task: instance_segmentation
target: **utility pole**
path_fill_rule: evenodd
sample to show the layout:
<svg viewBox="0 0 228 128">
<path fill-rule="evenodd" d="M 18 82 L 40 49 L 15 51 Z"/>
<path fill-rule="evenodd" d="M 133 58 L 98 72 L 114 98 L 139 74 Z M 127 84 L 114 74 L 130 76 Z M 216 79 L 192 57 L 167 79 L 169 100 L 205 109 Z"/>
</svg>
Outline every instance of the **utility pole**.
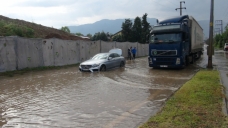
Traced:
<svg viewBox="0 0 228 128">
<path fill-rule="evenodd" d="M 177 8 L 174 10 L 178 11 L 176 10 L 180 9 L 180 17 L 182 14 L 182 9 L 186 9 L 186 7 L 182 7 L 182 3 L 185 3 L 185 1 L 180 1 L 180 8 Z"/>
<path fill-rule="evenodd" d="M 221 24 L 216 24 L 216 26 L 220 25 L 221 27 L 221 35 L 223 32 L 223 21 L 221 20 L 216 20 L 215 23 L 218 22 Z"/>
<path fill-rule="evenodd" d="M 214 13 L 214 0 L 211 0 L 211 4 L 210 17 L 210 25 L 209 40 L 209 46 L 207 47 L 208 57 L 208 63 L 207 68 L 213 68 L 212 63 L 213 46 L 212 47 L 213 41 L 213 27 Z"/>
</svg>

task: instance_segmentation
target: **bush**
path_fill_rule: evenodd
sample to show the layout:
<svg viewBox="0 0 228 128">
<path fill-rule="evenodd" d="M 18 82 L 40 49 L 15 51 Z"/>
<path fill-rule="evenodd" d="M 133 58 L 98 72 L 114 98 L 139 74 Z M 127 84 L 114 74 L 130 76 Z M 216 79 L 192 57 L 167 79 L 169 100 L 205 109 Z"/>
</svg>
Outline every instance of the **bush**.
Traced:
<svg viewBox="0 0 228 128">
<path fill-rule="evenodd" d="M 34 35 L 34 30 L 30 28 L 23 26 L 15 25 L 17 24 L 13 23 L 6 22 L 2 20 L 0 22 L 0 35 L 3 36 L 16 36 L 25 37 L 32 38 Z"/>
</svg>

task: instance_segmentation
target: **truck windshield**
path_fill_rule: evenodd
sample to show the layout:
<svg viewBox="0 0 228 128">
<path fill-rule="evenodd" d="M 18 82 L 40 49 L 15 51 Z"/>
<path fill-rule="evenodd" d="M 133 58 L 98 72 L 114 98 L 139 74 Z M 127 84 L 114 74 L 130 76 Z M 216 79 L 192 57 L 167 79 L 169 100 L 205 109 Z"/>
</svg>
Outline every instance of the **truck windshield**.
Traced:
<svg viewBox="0 0 228 128">
<path fill-rule="evenodd" d="M 179 33 L 171 33 L 169 34 L 161 34 L 151 35 L 150 39 L 150 43 L 162 43 L 173 42 L 177 42 L 181 41 L 181 34 Z"/>
</svg>

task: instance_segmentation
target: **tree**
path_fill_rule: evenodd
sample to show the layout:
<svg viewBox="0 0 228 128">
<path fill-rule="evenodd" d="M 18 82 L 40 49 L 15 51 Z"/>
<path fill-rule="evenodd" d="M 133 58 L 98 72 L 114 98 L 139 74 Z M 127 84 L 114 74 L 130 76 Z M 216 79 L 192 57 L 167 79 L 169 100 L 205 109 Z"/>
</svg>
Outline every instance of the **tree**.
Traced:
<svg viewBox="0 0 228 128">
<path fill-rule="evenodd" d="M 100 40 L 107 41 L 108 41 L 108 38 L 106 34 L 102 31 L 100 34 Z"/>
<path fill-rule="evenodd" d="M 142 36 L 141 37 L 142 41 L 140 42 L 145 43 L 146 43 L 147 39 L 147 36 L 150 32 L 150 25 L 147 21 L 147 13 L 145 13 L 142 18 Z"/>
<path fill-rule="evenodd" d="M 60 29 L 61 30 L 65 32 L 70 33 L 70 29 L 66 26 L 65 26 Z"/>
<path fill-rule="evenodd" d="M 129 19 L 125 19 L 125 21 L 126 22 L 122 23 L 122 36 L 124 41 L 130 41 L 131 37 L 132 30 L 131 32 L 132 28 L 132 21 Z"/>
<path fill-rule="evenodd" d="M 113 41 L 122 42 L 123 42 L 123 39 L 121 34 L 117 34 L 119 35 L 115 35 L 113 38 Z"/>
<path fill-rule="evenodd" d="M 228 29 L 226 26 L 226 29 L 224 33 L 215 35 L 214 40 L 214 46 L 218 48 L 223 48 L 224 44 L 228 42 Z"/>
<path fill-rule="evenodd" d="M 82 33 L 78 32 L 76 33 L 75 34 L 75 35 L 80 36 L 84 36 Z"/>
<path fill-rule="evenodd" d="M 134 21 L 134 24 L 132 28 L 132 34 L 131 35 L 132 39 L 129 41 L 136 42 L 141 42 L 142 28 L 141 19 L 138 17 L 136 17 Z"/>
<path fill-rule="evenodd" d="M 88 33 L 90 34 L 85 35 L 91 39 L 92 38 L 92 34 Z"/>
<path fill-rule="evenodd" d="M 102 31 L 102 32 L 95 33 L 93 37 L 90 39 L 93 41 L 101 40 L 106 41 L 108 41 L 108 38 L 106 34 Z"/>
</svg>

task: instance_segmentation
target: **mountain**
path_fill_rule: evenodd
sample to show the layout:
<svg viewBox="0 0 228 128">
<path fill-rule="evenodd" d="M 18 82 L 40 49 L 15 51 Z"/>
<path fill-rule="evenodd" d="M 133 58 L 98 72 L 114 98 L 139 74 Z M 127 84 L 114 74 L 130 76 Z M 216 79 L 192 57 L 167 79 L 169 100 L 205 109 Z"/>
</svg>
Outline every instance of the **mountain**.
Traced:
<svg viewBox="0 0 228 128">
<path fill-rule="evenodd" d="M 68 26 L 69 30 L 70 28 L 71 33 L 77 33 L 77 32 L 81 33 L 86 36 L 87 34 L 91 34 L 94 35 L 95 33 L 104 31 L 105 33 L 110 32 L 108 33 L 114 34 L 122 29 L 121 27 L 123 22 L 125 22 L 125 19 L 120 19 L 112 20 L 104 19 L 99 21 L 98 21 L 92 24 L 87 24 L 76 26 Z M 209 20 L 200 20 L 202 21 L 198 21 L 198 22 L 203 29 L 204 34 L 204 38 L 208 38 L 209 36 Z M 156 18 L 147 18 L 147 22 L 151 24 L 149 25 L 157 25 Z M 132 18 L 132 23 L 134 23 L 134 21 Z"/>
<path fill-rule="evenodd" d="M 105 33 L 110 32 L 108 33 L 114 34 L 118 32 L 122 29 L 121 26 L 122 28 L 122 23 L 125 22 L 125 19 L 120 19 L 112 20 L 105 19 L 98 21 L 92 24 L 87 24 L 76 26 L 66 26 L 70 29 L 71 33 L 76 33 L 78 32 L 84 35 L 90 34 L 94 35 L 95 33 L 104 31 Z M 153 25 L 157 24 L 155 18 L 147 18 L 147 22 L 151 24 L 149 25 Z M 132 23 L 134 23 L 134 21 L 132 18 Z"/>
</svg>

